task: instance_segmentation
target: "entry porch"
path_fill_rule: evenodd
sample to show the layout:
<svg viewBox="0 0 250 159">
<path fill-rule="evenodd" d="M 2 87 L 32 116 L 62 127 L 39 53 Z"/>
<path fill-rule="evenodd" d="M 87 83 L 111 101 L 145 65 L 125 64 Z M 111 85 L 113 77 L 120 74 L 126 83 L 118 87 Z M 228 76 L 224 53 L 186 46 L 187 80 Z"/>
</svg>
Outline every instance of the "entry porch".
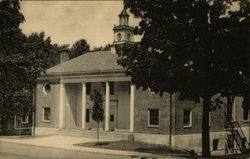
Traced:
<svg viewBox="0 0 250 159">
<path fill-rule="evenodd" d="M 82 79 L 81 81 L 72 79 L 62 79 L 60 82 L 60 95 L 59 118 L 59 129 L 80 129 L 95 130 L 97 124 L 92 118 L 92 111 L 93 103 L 90 99 L 91 91 L 95 90 L 99 91 L 103 96 L 104 100 L 104 121 L 100 124 L 100 128 L 101 128 L 105 131 L 121 131 L 134 132 L 134 96 L 135 86 L 130 84 L 129 80 L 125 79 L 117 81 L 113 80 L 103 81 L 99 80 L 97 81 Z"/>
</svg>

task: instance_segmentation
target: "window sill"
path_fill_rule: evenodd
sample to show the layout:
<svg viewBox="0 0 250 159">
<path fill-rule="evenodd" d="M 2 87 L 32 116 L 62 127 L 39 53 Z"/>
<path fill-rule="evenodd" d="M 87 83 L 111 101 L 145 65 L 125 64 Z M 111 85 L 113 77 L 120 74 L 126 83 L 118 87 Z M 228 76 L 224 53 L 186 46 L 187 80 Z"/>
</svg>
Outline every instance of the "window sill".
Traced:
<svg viewBox="0 0 250 159">
<path fill-rule="evenodd" d="M 21 122 L 21 124 L 28 124 L 28 122 Z"/>
<path fill-rule="evenodd" d="M 148 128 L 159 128 L 159 125 L 148 125 Z"/>
<path fill-rule="evenodd" d="M 250 120 L 243 120 L 244 123 L 249 123 L 250 121 Z"/>
<path fill-rule="evenodd" d="M 43 120 L 44 123 L 50 123 L 52 121 L 48 120 Z"/>
<path fill-rule="evenodd" d="M 184 126 L 184 129 L 191 129 L 193 127 L 191 126 Z"/>
</svg>

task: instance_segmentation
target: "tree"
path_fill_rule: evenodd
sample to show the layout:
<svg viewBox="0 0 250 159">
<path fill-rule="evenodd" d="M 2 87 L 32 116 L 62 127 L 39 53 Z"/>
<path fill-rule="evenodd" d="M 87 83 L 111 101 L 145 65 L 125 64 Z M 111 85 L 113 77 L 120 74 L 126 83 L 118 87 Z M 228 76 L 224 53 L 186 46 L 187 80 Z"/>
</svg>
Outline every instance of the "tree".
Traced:
<svg viewBox="0 0 250 159">
<path fill-rule="evenodd" d="M 103 47 L 95 47 L 94 45 L 93 50 L 94 51 L 102 51 Z"/>
<path fill-rule="evenodd" d="M 105 45 L 102 49 L 103 51 L 107 51 L 111 49 L 111 45 L 109 44 Z"/>
<path fill-rule="evenodd" d="M 90 98 L 93 103 L 92 115 L 92 119 L 97 122 L 97 144 L 99 144 L 99 123 L 103 121 L 104 117 L 103 103 L 103 99 L 102 95 L 98 91 L 94 90 L 93 94 L 91 94 Z"/>
<path fill-rule="evenodd" d="M 94 45 L 93 50 L 94 51 L 107 51 L 111 49 L 111 46 L 112 45 L 108 44 L 103 47 L 102 46 L 100 47 L 95 47 Z"/>
<path fill-rule="evenodd" d="M 89 47 L 90 47 L 86 40 L 85 39 L 81 39 L 81 40 L 76 41 L 71 48 L 70 57 L 71 59 L 81 55 L 89 51 Z"/>
<path fill-rule="evenodd" d="M 67 45 L 60 46 L 56 44 L 51 43 L 50 37 L 45 38 L 45 33 L 32 33 L 31 35 L 27 36 L 22 33 L 19 26 L 24 20 L 24 16 L 20 12 L 20 7 L 19 0 L 4 0 L 0 2 L 0 83 L 1 81 L 0 90 L 0 116 L 7 124 L 7 120 L 12 118 L 15 114 L 16 115 L 21 117 L 31 111 L 33 104 L 33 89 L 36 84 L 36 80 L 41 74 L 46 69 L 58 63 L 59 63 L 59 52 L 61 48 L 67 47 Z"/>
<path fill-rule="evenodd" d="M 197 100 L 202 99 L 203 107 L 202 132 L 202 152 L 203 156 L 210 156 L 209 133 L 209 112 L 213 107 L 213 102 L 210 98 L 215 94 L 220 93 L 225 96 L 228 94 L 244 94 L 249 88 L 249 40 L 249 36 L 250 5 L 248 0 L 212 0 L 208 1 L 202 0 L 198 1 L 194 0 L 164 0 L 152 1 L 124 0 L 125 7 L 130 9 L 130 12 L 141 19 L 139 26 L 135 27 L 135 34 L 143 35 L 142 39 L 139 43 L 133 44 L 127 44 L 116 48 L 120 59 L 116 61 L 126 69 L 126 73 L 132 77 L 132 81 L 138 87 L 149 88 L 153 91 L 160 94 L 167 92 L 171 93 L 178 92 L 187 98 Z M 232 9 L 236 7 L 240 9 Z"/>
<path fill-rule="evenodd" d="M 0 116 L 4 119 L 2 120 L 8 119 L 8 116 L 15 114 L 18 112 L 20 113 L 24 108 L 30 106 L 28 105 L 22 104 L 22 100 L 25 99 L 28 94 L 27 90 L 23 89 L 24 85 L 25 85 L 22 81 L 26 79 L 25 74 L 25 69 L 22 67 L 27 64 L 27 61 L 23 58 L 24 54 L 23 45 L 25 41 L 25 37 L 19 28 L 19 26 L 24 20 L 24 16 L 20 12 L 20 5 L 18 0 L 14 0 L 10 1 L 6 0 L 0 1 L 0 80 L 1 84 L 0 89 Z"/>
</svg>

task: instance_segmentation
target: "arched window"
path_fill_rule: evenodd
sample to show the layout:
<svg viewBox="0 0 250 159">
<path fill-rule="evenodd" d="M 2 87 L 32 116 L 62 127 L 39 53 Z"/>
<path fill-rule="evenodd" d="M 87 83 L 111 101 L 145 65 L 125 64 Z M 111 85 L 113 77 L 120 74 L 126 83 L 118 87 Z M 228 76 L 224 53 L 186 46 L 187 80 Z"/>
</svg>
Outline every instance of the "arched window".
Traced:
<svg viewBox="0 0 250 159">
<path fill-rule="evenodd" d="M 119 42 L 122 38 L 122 37 L 121 33 L 118 33 L 117 35 L 117 39 Z"/>
<path fill-rule="evenodd" d="M 131 34 L 129 32 L 127 35 L 127 40 L 130 40 L 131 36 Z"/>
</svg>

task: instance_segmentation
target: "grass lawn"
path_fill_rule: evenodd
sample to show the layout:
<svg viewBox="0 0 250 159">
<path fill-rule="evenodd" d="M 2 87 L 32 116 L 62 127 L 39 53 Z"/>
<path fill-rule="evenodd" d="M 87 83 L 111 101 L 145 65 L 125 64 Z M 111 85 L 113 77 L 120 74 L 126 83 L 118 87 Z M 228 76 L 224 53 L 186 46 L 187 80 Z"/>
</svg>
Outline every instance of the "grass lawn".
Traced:
<svg viewBox="0 0 250 159">
<path fill-rule="evenodd" d="M 163 145 L 150 144 L 141 142 L 123 141 L 112 141 L 108 142 L 101 142 L 98 144 L 95 143 L 97 142 L 92 142 L 76 144 L 76 146 L 90 147 L 108 149 L 118 150 L 131 151 L 135 151 L 139 152 L 150 153 L 160 155 L 168 155 L 172 154 L 186 155 L 184 156 L 189 155 L 189 152 L 184 150 L 178 149 L 176 149 Z"/>
</svg>

